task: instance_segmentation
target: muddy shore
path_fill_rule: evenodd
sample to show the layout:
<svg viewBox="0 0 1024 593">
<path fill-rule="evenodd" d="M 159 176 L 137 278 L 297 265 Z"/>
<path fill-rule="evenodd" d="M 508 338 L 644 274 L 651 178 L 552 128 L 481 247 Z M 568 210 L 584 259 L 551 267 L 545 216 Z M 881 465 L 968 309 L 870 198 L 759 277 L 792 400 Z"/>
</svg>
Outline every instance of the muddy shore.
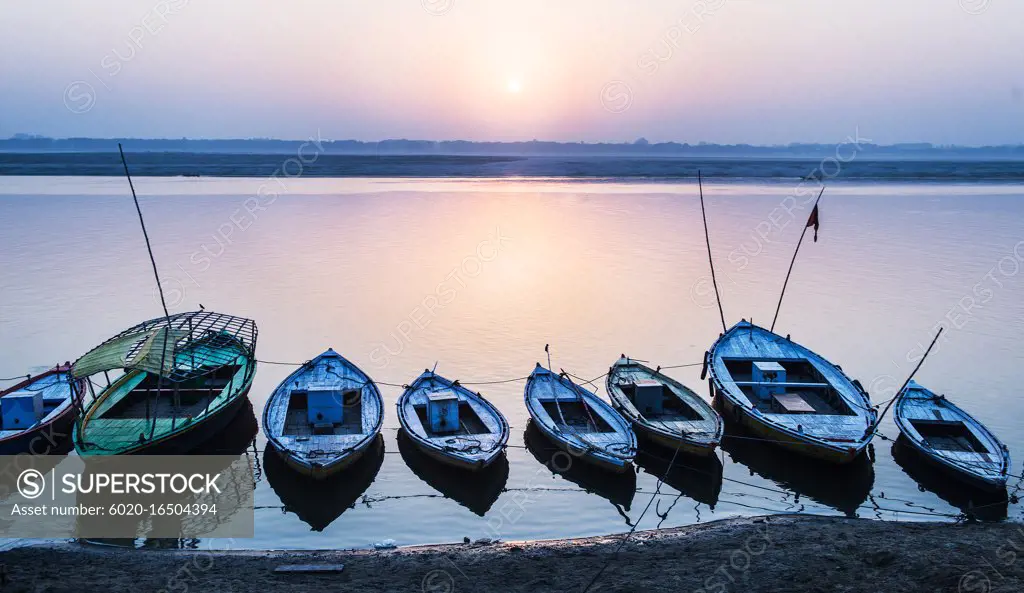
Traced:
<svg viewBox="0 0 1024 593">
<path fill-rule="evenodd" d="M 4 592 L 130 591 L 220 591 L 224 592 L 315 591 L 376 592 L 403 591 L 427 593 L 556 591 L 562 593 L 581 591 L 607 563 L 592 591 L 640 591 L 712 593 L 736 592 L 937 592 L 980 593 L 1024 591 L 1024 526 L 1015 523 L 979 524 L 890 523 L 872 520 L 803 516 L 776 516 L 738 519 L 660 531 L 639 532 L 614 556 L 622 535 L 571 540 L 461 544 L 404 548 L 388 551 L 267 552 L 230 551 L 224 552 L 134 550 L 73 544 L 15 549 L 0 553 L 0 589 Z M 274 572 L 283 565 L 344 563 L 344 571 L 332 574 L 295 574 Z"/>
</svg>

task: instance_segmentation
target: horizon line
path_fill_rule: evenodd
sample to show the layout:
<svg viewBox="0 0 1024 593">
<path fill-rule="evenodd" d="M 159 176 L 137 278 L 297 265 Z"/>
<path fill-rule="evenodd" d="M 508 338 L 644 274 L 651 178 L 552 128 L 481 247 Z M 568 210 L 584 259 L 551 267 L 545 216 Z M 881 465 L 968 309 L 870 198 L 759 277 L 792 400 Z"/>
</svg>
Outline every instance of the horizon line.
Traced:
<svg viewBox="0 0 1024 593">
<path fill-rule="evenodd" d="M 860 142 L 851 139 L 836 143 L 797 141 L 779 144 L 725 143 L 702 141 L 694 143 L 675 140 L 652 142 L 641 136 L 633 141 L 576 141 L 531 139 L 527 140 L 491 140 L 388 138 L 377 140 L 361 140 L 352 138 L 332 139 L 321 137 L 318 133 L 315 141 L 327 143 L 341 143 L 369 145 L 391 143 L 429 144 L 504 145 L 508 146 L 523 145 L 545 145 L 605 147 L 662 147 L 673 146 L 697 148 L 706 147 L 752 148 L 759 149 L 784 148 L 818 148 L 856 143 L 860 146 L 879 148 L 920 149 L 991 149 L 1024 148 L 1024 142 L 997 144 L 938 144 L 922 141 L 899 142 L 887 144 L 878 144 L 862 138 Z M 16 133 L 0 142 L 40 141 L 112 141 L 173 142 L 280 142 L 285 143 L 310 141 L 314 138 L 238 137 L 157 137 L 113 136 L 109 137 L 83 136 L 56 137 L 23 133 Z"/>
</svg>

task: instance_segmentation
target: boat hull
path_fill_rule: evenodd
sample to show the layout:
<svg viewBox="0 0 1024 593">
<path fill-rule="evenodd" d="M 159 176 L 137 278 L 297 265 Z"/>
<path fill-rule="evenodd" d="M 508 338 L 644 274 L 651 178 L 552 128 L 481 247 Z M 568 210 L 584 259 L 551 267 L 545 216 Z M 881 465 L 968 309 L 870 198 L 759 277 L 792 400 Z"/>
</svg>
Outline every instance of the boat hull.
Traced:
<svg viewBox="0 0 1024 593">
<path fill-rule="evenodd" d="M 796 454 L 835 464 L 849 464 L 859 457 L 865 450 L 868 442 L 849 447 L 829 446 L 797 436 L 788 431 L 777 428 L 755 418 L 746 407 L 736 405 L 721 390 L 715 389 L 715 401 L 722 411 L 725 418 L 738 423 L 745 430 L 775 446 Z"/>
<path fill-rule="evenodd" d="M 503 448 L 487 458 L 468 458 L 450 455 L 431 447 L 417 439 L 413 438 L 407 431 L 406 434 L 415 447 L 421 452 L 433 460 L 444 465 L 470 472 L 479 472 L 491 466 L 503 453 Z"/>
<path fill-rule="evenodd" d="M 300 459 L 286 450 L 280 448 L 272 441 L 268 441 L 272 450 L 281 458 L 290 469 L 300 475 L 316 480 L 325 480 L 334 476 L 358 462 L 377 439 L 375 438 L 367 441 L 360 447 L 352 451 L 347 455 L 330 463 L 322 464 L 311 463 Z"/>
<path fill-rule="evenodd" d="M 538 462 L 549 470 L 551 474 L 578 486 L 585 492 L 596 495 L 607 500 L 612 504 L 629 512 L 637 491 L 637 472 L 632 471 L 620 472 L 605 471 L 602 467 L 587 462 L 576 462 L 574 457 L 552 443 L 552 440 L 541 432 L 536 422 L 530 419 L 523 433 L 523 442 L 527 450 Z"/>
<path fill-rule="evenodd" d="M 609 472 L 616 473 L 625 473 L 632 470 L 632 461 L 624 461 L 616 459 L 602 457 L 586 451 L 581 453 L 580 448 L 572 445 L 559 438 L 539 422 L 534 422 L 541 433 L 559 449 L 569 455 L 573 459 L 578 459 L 588 464 Z"/>
<path fill-rule="evenodd" d="M 1007 477 L 988 479 L 976 474 L 968 472 L 946 461 L 931 454 L 920 442 L 901 434 L 902 439 L 909 445 L 914 455 L 920 458 L 931 467 L 940 471 L 945 475 L 973 488 L 988 493 L 996 493 L 1007 489 Z"/>
<path fill-rule="evenodd" d="M 1005 476 L 1001 478 L 989 479 L 967 472 L 952 464 L 932 454 L 914 439 L 901 435 L 904 441 L 908 444 L 915 455 L 920 458 L 931 467 L 940 471 L 946 476 L 954 479 L 963 484 L 987 493 L 995 493 L 1005 490 L 1007 480 Z"/>
<path fill-rule="evenodd" d="M 0 440 L 0 455 L 16 455 L 20 454 L 39 455 L 64 454 L 73 448 L 71 438 L 76 414 L 75 407 L 71 405 L 69 409 L 46 424 L 20 434 Z"/>
<path fill-rule="evenodd" d="M 654 430 L 642 423 L 633 421 L 632 424 L 638 438 L 657 445 L 672 451 L 677 450 L 681 453 L 693 456 L 705 457 L 714 456 L 718 446 L 718 442 L 699 442 L 688 439 L 683 439 L 667 435 L 659 431 Z M 621 414 L 626 415 L 623 410 L 616 408 Z"/>
</svg>

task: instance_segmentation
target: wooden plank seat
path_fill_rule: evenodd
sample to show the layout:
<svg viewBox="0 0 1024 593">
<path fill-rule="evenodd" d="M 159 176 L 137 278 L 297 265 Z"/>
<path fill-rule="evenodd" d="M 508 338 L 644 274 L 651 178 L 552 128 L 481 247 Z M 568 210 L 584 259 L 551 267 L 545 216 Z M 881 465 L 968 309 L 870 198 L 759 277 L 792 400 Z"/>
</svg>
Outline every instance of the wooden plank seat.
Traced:
<svg viewBox="0 0 1024 593">
<path fill-rule="evenodd" d="M 773 402 L 775 406 L 785 413 L 793 414 L 808 413 L 814 414 L 817 410 L 798 393 L 773 394 Z"/>
<path fill-rule="evenodd" d="M 733 381 L 739 387 L 772 386 L 796 389 L 823 389 L 831 387 L 828 383 L 808 382 L 768 382 L 746 381 Z"/>
</svg>

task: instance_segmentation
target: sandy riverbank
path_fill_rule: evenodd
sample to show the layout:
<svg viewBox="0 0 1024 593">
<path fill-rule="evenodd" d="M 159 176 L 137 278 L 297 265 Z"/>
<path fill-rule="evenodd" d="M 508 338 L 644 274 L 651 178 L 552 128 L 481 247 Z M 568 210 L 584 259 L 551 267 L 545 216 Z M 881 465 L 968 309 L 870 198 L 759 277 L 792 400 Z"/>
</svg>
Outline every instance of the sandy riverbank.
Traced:
<svg viewBox="0 0 1024 593">
<path fill-rule="evenodd" d="M 776 516 L 767 518 L 739 519 L 655 532 L 638 532 L 609 565 L 592 591 L 650 591 L 712 593 L 731 591 L 782 592 L 940 592 L 979 593 L 1024 591 L 1024 526 L 1017 524 L 929 524 L 802 516 Z M 543 542 L 428 546 L 380 552 L 363 551 L 286 553 L 145 551 L 75 545 L 23 548 L 1 553 L 3 593 L 26 591 L 201 591 L 244 592 L 339 590 L 353 592 L 408 591 L 427 593 L 526 591 L 580 592 L 613 554 L 622 535 Z M 280 574 L 273 571 L 284 564 L 345 563 L 341 574 Z"/>
</svg>

